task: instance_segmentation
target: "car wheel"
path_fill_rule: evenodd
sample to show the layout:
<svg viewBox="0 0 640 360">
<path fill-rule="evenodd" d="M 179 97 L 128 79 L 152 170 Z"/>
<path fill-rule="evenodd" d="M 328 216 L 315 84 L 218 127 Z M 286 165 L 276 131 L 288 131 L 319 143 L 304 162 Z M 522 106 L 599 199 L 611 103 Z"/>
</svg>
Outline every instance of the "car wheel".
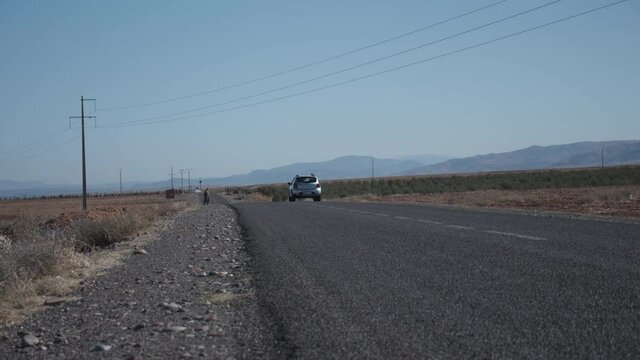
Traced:
<svg viewBox="0 0 640 360">
<path fill-rule="evenodd" d="M 319 195 L 318 197 L 314 197 L 313 200 L 314 201 L 319 201 L 317 202 L 321 201 L 321 197 Z"/>
<path fill-rule="evenodd" d="M 295 197 L 296 196 L 291 196 L 290 198 L 289 196 L 289 201 L 292 202 L 294 202 L 296 200 Z"/>
</svg>

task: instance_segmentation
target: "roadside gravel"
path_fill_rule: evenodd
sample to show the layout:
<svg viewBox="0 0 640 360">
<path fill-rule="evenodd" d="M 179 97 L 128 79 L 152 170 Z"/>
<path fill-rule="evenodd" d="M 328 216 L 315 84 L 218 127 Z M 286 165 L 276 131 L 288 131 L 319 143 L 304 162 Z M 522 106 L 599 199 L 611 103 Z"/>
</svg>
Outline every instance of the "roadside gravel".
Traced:
<svg viewBox="0 0 640 360">
<path fill-rule="evenodd" d="M 209 358 L 234 359 L 277 358 L 267 317 L 262 316 L 254 290 L 247 257 L 234 210 L 225 205 L 215 203 L 178 216 L 170 227 L 159 235 L 158 239 L 140 251 L 134 251 L 123 264 L 86 283 L 71 296 L 76 301 L 54 302 L 48 310 L 34 315 L 20 325 L 0 329 L 0 359 L 84 359 L 91 358 L 146 359 Z"/>
</svg>

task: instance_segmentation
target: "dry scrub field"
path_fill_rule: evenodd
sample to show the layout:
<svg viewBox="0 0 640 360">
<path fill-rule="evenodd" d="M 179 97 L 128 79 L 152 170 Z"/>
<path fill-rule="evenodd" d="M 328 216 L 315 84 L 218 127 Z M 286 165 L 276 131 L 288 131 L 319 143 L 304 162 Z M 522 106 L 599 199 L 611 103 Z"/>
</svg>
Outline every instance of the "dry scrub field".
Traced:
<svg viewBox="0 0 640 360">
<path fill-rule="evenodd" d="M 485 190 L 462 192 L 451 192 L 441 193 L 379 196 L 364 195 L 343 198 L 338 201 L 350 201 L 363 202 L 367 201 L 380 202 L 423 203 L 441 205 L 452 205 L 468 207 L 495 208 L 558 212 L 593 215 L 635 218 L 640 218 L 640 185 L 624 186 L 551 189 L 542 189 L 517 191 L 503 190 Z"/>
<path fill-rule="evenodd" d="M 188 194 L 169 201 L 158 195 L 94 197 L 88 199 L 88 212 L 81 210 L 82 198 L 64 198 L 0 201 L 0 323 L 18 322 L 23 316 L 44 306 L 46 302 L 64 300 L 64 296 L 87 278 L 116 264 L 124 257 L 129 256 L 137 249 L 153 239 L 154 234 L 161 229 L 173 214 L 195 208 L 198 199 Z"/>
<path fill-rule="evenodd" d="M 93 197 L 87 198 L 89 212 L 82 211 L 82 198 L 59 198 L 16 200 L 0 200 L 0 228 L 16 219 L 29 217 L 42 221 L 66 221 L 90 218 L 108 217 L 115 212 L 126 211 L 139 215 L 147 213 L 160 213 L 168 211 L 184 202 L 179 200 L 166 200 L 162 195 L 134 195 L 130 196 Z"/>
<path fill-rule="evenodd" d="M 578 214 L 632 218 L 640 219 L 640 185 L 624 186 L 548 189 L 522 190 L 483 190 L 460 192 L 449 192 L 425 194 L 370 195 L 359 195 L 328 199 L 332 201 L 361 202 L 416 203 L 439 205 L 450 205 L 466 207 L 493 208 L 556 212 Z M 228 196 L 229 199 L 259 202 L 268 202 L 273 201 L 271 197 L 258 193 L 251 193 L 242 198 Z"/>
</svg>

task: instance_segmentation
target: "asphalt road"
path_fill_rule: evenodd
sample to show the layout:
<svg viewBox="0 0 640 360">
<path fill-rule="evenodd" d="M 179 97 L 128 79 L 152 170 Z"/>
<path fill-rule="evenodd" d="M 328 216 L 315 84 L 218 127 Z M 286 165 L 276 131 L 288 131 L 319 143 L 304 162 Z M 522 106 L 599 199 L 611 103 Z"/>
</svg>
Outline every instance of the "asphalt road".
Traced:
<svg viewBox="0 0 640 360">
<path fill-rule="evenodd" d="M 600 358 L 608 359 L 640 358 L 640 224 L 436 207 L 404 205 L 296 202 L 292 203 L 236 203 L 254 266 L 259 301 L 276 325 L 276 335 L 281 353 L 290 358 Z"/>
</svg>

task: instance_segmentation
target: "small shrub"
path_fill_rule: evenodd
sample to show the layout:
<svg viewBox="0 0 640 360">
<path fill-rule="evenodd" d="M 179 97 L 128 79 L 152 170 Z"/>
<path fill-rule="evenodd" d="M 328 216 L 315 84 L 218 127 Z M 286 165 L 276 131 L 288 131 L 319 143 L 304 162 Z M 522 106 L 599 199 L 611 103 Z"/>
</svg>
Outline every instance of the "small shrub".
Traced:
<svg viewBox="0 0 640 360">
<path fill-rule="evenodd" d="M 76 223 L 75 228 L 76 248 L 81 251 L 89 251 L 96 247 L 106 247 L 126 240 L 139 229 L 140 223 L 135 217 L 124 214 L 120 214 L 111 218 L 96 220 L 84 220 Z"/>
<path fill-rule="evenodd" d="M 265 186 L 260 186 L 255 189 L 256 192 L 266 197 L 270 197 L 273 202 L 277 202 L 284 201 L 288 200 L 288 187 L 281 185 L 263 185 Z"/>
<path fill-rule="evenodd" d="M 172 204 L 160 204 L 156 205 L 155 211 L 158 216 L 168 216 L 172 214 L 173 213 L 173 209 L 171 205 Z"/>
<path fill-rule="evenodd" d="M 39 236 L 40 231 L 38 222 L 35 218 L 27 216 L 28 217 L 20 217 L 10 223 L 3 229 L 3 233 L 15 239 L 22 239 Z"/>
<path fill-rule="evenodd" d="M 272 201 L 275 202 L 280 202 L 287 201 L 288 199 L 288 197 L 286 193 L 281 192 L 277 192 L 272 195 Z"/>
<path fill-rule="evenodd" d="M 46 235 L 41 235 L 33 237 L 24 237 L 12 240 L 5 237 L 0 245 L 0 292 L 4 292 L 8 289 L 17 287 L 22 282 L 32 280 L 44 276 L 55 274 L 59 268 L 64 266 L 64 260 L 69 252 L 73 251 L 69 238 L 64 234 L 56 232 L 51 232 Z"/>
<path fill-rule="evenodd" d="M 165 217 L 174 215 L 183 210 L 188 206 L 185 202 L 169 202 L 165 203 L 156 205 L 154 213 L 147 213 L 145 217 L 148 217 L 149 222 L 153 222 L 157 216 Z"/>
</svg>

